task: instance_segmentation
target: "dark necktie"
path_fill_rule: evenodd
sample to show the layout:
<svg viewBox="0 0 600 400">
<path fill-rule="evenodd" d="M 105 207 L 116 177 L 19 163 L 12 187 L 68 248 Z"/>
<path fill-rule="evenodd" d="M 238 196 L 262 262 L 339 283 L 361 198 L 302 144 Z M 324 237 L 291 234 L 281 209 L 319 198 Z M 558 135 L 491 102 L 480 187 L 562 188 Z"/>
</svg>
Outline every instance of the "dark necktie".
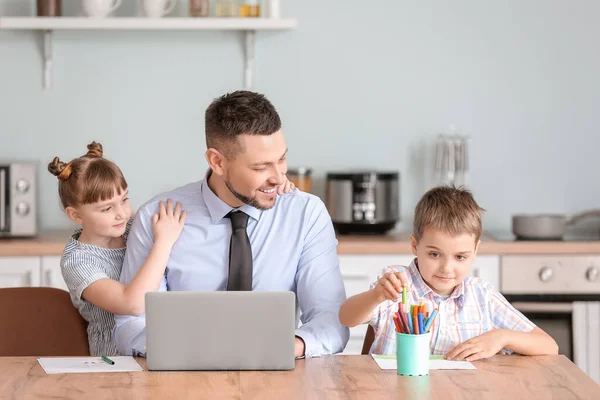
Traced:
<svg viewBox="0 0 600 400">
<path fill-rule="evenodd" d="M 252 252 L 249 239 L 246 230 L 249 216 L 243 212 L 239 211 L 233 211 L 227 214 L 227 217 L 231 219 L 232 229 L 232 233 L 230 243 L 229 268 L 229 277 L 227 287 L 228 291 L 252 291 Z"/>
</svg>

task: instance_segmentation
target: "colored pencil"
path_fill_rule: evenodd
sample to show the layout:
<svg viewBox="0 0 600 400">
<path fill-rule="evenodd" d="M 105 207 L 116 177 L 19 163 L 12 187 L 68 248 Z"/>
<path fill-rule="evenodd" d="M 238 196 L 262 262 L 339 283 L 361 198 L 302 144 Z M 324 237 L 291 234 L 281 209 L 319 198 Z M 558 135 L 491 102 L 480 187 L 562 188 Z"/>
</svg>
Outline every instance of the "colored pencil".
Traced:
<svg viewBox="0 0 600 400">
<path fill-rule="evenodd" d="M 431 314 L 430 318 L 428 318 L 427 322 L 424 327 L 424 328 L 426 332 L 430 332 L 429 331 L 438 313 L 438 309 L 434 309 Z"/>
<path fill-rule="evenodd" d="M 418 317 L 415 313 L 412 317 L 413 326 L 414 332 L 417 336 L 418 335 L 420 334 Z"/>
<path fill-rule="evenodd" d="M 399 322 L 397 317 L 398 316 L 394 314 L 393 317 L 393 319 L 396 329 L 397 332 L 402 333 L 402 330 L 399 324 Z"/>
</svg>

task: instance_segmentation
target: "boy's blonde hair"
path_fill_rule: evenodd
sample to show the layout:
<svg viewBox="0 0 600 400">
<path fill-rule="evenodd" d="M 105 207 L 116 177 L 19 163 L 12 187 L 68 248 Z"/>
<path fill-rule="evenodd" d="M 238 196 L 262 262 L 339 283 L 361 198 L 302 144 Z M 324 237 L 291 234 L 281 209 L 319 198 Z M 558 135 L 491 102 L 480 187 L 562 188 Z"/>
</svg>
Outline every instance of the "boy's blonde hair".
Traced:
<svg viewBox="0 0 600 400">
<path fill-rule="evenodd" d="M 413 233 L 417 241 L 420 240 L 426 228 L 435 228 L 453 236 L 461 234 L 474 234 L 476 243 L 480 238 L 482 233 L 482 228 L 481 215 L 485 210 L 478 205 L 470 191 L 462 187 L 439 186 L 431 189 L 423 195 L 415 208 L 415 216 L 413 226 Z"/>
</svg>

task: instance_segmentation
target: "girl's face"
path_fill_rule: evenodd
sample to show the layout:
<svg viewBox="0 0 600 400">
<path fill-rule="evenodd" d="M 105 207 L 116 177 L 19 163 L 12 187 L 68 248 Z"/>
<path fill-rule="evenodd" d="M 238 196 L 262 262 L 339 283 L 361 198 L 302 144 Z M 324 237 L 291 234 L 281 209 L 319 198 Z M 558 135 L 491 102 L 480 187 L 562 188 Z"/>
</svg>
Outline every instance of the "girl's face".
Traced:
<svg viewBox="0 0 600 400">
<path fill-rule="evenodd" d="M 132 212 L 128 196 L 128 189 L 118 194 L 116 193 L 111 199 L 94 203 L 83 205 L 76 207 L 67 207 L 66 212 L 69 217 L 75 222 L 82 225 L 83 229 L 89 234 L 93 234 L 98 236 L 115 238 L 123 235 L 125 231 L 127 222 L 131 216 Z"/>
</svg>

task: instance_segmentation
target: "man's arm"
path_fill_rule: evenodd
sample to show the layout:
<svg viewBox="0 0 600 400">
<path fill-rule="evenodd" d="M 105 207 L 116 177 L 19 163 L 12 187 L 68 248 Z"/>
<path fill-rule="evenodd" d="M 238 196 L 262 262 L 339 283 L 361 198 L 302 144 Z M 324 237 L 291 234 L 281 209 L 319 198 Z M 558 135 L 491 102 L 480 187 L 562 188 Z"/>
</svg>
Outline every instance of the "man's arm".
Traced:
<svg viewBox="0 0 600 400">
<path fill-rule="evenodd" d="M 302 313 L 301 318 L 303 325 L 296 330 L 296 335 L 304 341 L 305 347 L 305 356 L 310 357 L 338 353 L 344 350 L 349 338 L 349 329 L 341 324 L 338 315 L 341 305 L 346 299 L 345 287 L 342 280 L 337 253 L 337 241 L 330 217 L 322 201 L 318 200 L 308 216 L 309 228 L 301 255 L 296 276 L 297 295 Z"/>
<path fill-rule="evenodd" d="M 152 231 L 151 216 L 147 214 L 144 208 L 141 208 L 137 214 L 131 227 L 127 242 L 127 248 L 123 265 L 120 277 L 120 283 L 129 284 L 145 262 L 152 248 L 154 241 L 154 237 Z M 129 355 L 146 354 L 145 315 L 143 314 L 137 317 L 125 315 L 115 315 L 115 327 L 113 331 L 113 339 L 120 354 Z M 163 277 L 159 289 L 163 291 L 167 289 L 165 276 Z"/>
</svg>

